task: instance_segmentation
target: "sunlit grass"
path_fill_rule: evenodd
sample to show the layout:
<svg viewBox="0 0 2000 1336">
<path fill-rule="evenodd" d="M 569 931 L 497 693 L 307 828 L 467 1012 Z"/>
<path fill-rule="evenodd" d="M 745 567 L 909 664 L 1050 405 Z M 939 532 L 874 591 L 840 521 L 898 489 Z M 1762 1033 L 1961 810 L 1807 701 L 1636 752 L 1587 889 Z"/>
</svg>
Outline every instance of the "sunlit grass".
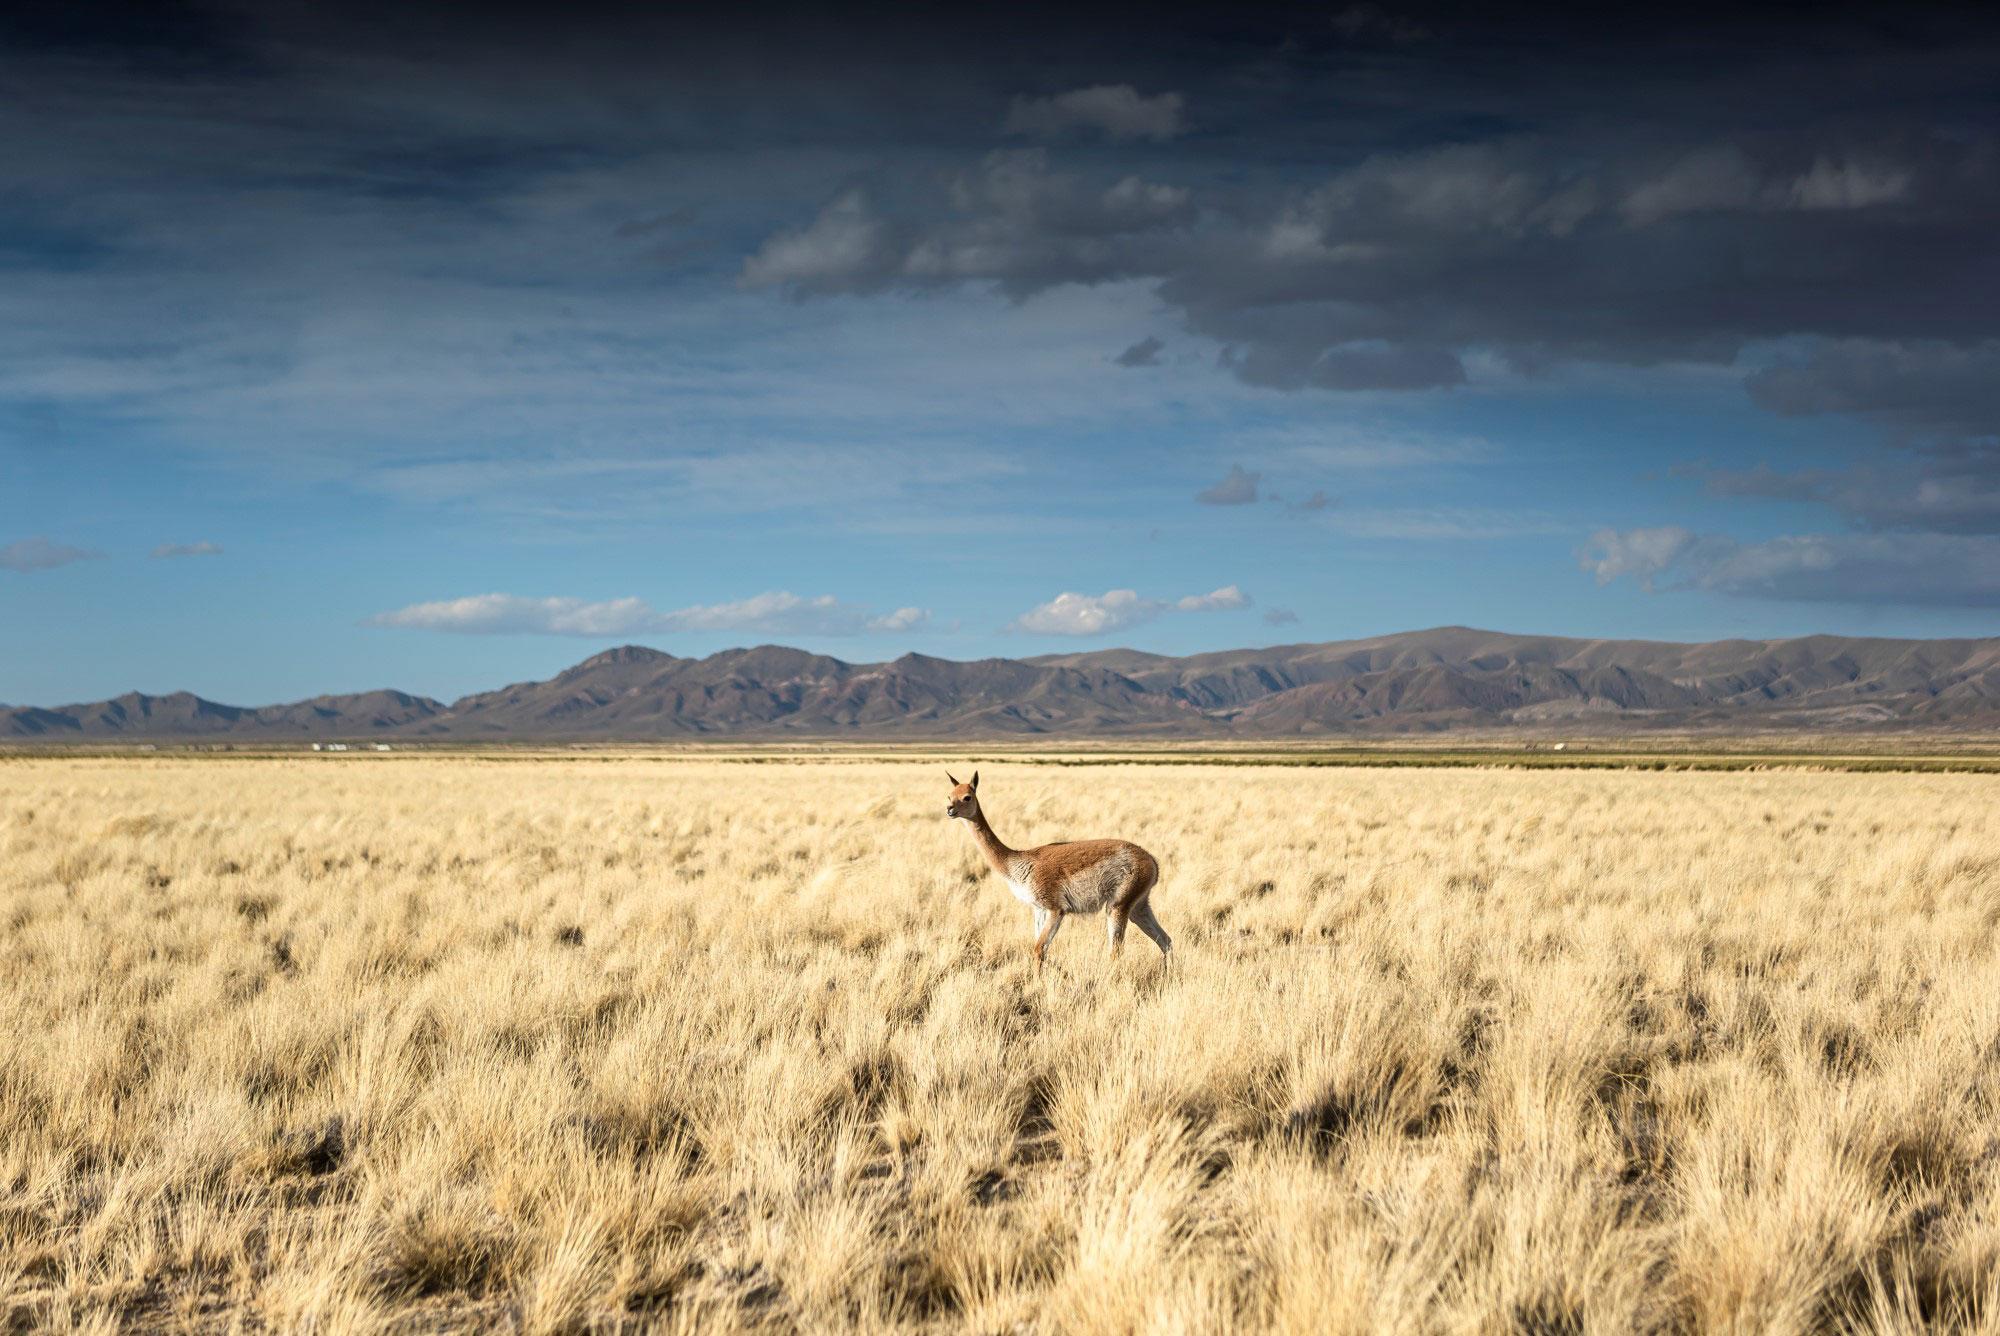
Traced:
<svg viewBox="0 0 2000 1336">
<path fill-rule="evenodd" d="M 2000 780 L 1993 776 L 985 765 L 980 796 L 1011 843 L 1111 834 L 1144 843 L 1164 864 L 1154 904 L 1177 944 L 1172 974 L 1138 949 L 1111 968 L 1101 931 L 1065 932 L 1036 979 L 1025 910 L 983 870 L 931 764 L 608 759 L 506 763 L 397 757 L 382 761 L 65 760 L 0 766 L 0 1320 L 18 1327 L 530 1328 L 1429 1331 L 1910 1329 L 2000 1322 Z"/>
</svg>

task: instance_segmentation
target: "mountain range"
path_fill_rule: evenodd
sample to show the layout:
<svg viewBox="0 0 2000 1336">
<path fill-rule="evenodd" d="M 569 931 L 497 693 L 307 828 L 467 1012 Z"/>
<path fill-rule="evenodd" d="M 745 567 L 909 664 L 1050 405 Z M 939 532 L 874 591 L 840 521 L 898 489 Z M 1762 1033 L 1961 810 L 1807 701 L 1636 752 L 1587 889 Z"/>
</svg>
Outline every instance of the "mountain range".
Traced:
<svg viewBox="0 0 2000 1336">
<path fill-rule="evenodd" d="M 2000 729 L 2000 639 L 1912 640 L 1834 637 L 1677 643 L 1556 638 L 1448 627 L 1361 640 L 1169 656 L 1122 649 L 960 662 L 910 653 L 887 663 L 857 664 L 778 645 L 731 650 L 694 660 L 635 645 L 607 650 L 545 681 L 515 684 L 448 703 L 388 689 L 260 707 L 230 706 L 183 692 L 44 708 L 0 706 L 0 740 L 27 741 L 402 739 L 410 741 L 586 741 L 754 738 L 877 739 L 1142 736 L 1199 739 L 1371 736 L 1474 729 L 1601 733 L 1648 729 L 1768 731 L 1889 728 L 1964 731 Z"/>
</svg>

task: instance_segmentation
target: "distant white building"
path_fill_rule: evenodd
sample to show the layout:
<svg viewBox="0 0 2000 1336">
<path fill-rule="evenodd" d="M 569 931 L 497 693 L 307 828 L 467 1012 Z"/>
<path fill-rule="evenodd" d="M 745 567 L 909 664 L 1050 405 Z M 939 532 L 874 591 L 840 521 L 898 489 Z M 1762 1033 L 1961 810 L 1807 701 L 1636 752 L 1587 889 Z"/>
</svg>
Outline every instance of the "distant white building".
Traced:
<svg viewBox="0 0 2000 1336">
<path fill-rule="evenodd" d="M 325 745 L 325 750 L 331 752 L 344 752 L 350 750 L 349 744 L 340 743 L 330 743 Z"/>
<path fill-rule="evenodd" d="M 318 752 L 323 750 L 322 744 L 318 743 L 314 743 L 310 745 L 313 751 Z"/>
<path fill-rule="evenodd" d="M 1566 750 L 1567 742 L 1558 742 L 1553 744 L 1551 749 L 1558 752 Z"/>
<path fill-rule="evenodd" d="M 391 744 L 382 743 L 378 743 L 373 745 L 373 750 L 380 752 L 388 752 L 392 750 Z"/>
</svg>

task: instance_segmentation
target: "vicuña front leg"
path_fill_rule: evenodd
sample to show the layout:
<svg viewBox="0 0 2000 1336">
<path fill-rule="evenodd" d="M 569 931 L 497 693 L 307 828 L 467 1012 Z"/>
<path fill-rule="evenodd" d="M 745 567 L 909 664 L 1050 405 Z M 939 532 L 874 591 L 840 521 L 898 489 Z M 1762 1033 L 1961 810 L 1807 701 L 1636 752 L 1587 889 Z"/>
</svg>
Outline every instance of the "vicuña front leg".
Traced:
<svg viewBox="0 0 2000 1336">
<path fill-rule="evenodd" d="M 1034 946 L 1034 953 L 1038 973 L 1043 969 L 1045 952 L 1061 927 L 1065 916 L 1061 911 L 1037 909 L 1037 921 L 1039 930 Z"/>
</svg>

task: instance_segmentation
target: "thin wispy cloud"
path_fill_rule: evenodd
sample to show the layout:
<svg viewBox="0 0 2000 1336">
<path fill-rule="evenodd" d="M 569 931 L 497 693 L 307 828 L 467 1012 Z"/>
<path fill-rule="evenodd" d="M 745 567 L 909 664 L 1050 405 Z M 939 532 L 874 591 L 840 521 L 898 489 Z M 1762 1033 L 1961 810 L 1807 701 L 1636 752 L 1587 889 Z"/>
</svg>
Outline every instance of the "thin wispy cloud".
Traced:
<svg viewBox="0 0 2000 1336">
<path fill-rule="evenodd" d="M 883 613 L 827 595 L 805 597 L 777 590 L 741 600 L 662 611 L 636 596 L 599 601 L 562 597 L 531 597 L 494 593 L 416 604 L 369 618 L 366 624 L 379 627 L 486 635 L 522 634 L 600 637 L 642 634 L 746 632 L 797 635 L 841 636 L 918 631 L 930 621 L 928 610 L 907 606 Z"/>
<path fill-rule="evenodd" d="M 1429 432 L 1375 423 L 1306 423 L 1234 433 L 1228 439 L 1229 449 L 1262 469 L 1293 474 L 1366 475 L 1494 462 L 1501 454 L 1494 443 L 1482 437 L 1461 433 Z"/>
<path fill-rule="evenodd" d="M 163 543 L 157 546 L 151 551 L 150 556 L 155 559 L 164 559 L 221 555 L 224 548 L 213 542 L 204 540 L 192 543 Z"/>
<path fill-rule="evenodd" d="M 1243 469 L 1240 465 L 1232 465 L 1224 477 L 1196 494 L 1195 499 L 1203 504 L 1215 506 L 1231 506 L 1252 504 L 1258 500 L 1261 474 Z"/>
<path fill-rule="evenodd" d="M 1002 128 L 1005 134 L 1052 138 L 1092 130 L 1111 140 L 1169 140 L 1182 133 L 1184 100 L 1180 93 L 1168 92 L 1147 96 L 1128 84 L 1084 87 L 1048 97 L 1014 99 Z"/>
<path fill-rule="evenodd" d="M 1329 497 L 1325 490 L 1315 489 L 1310 495 L 1298 501 L 1285 503 L 1287 510 L 1295 514 L 1305 515 L 1317 513 L 1328 509 L 1339 503 L 1336 499 Z"/>
<path fill-rule="evenodd" d="M 95 558 L 102 555 L 94 550 L 52 541 L 43 535 L 15 541 L 0 547 L 0 569 L 23 573 L 40 572 Z"/>
<path fill-rule="evenodd" d="M 1774 601 L 1956 608 L 2000 608 L 2000 536 L 1933 533 L 1794 535 L 1747 543 L 1722 535 L 1700 534 L 1676 526 L 1646 529 L 1598 531 L 1578 554 L 1579 565 L 1603 584 L 1627 577 L 1649 592 L 1695 591 Z"/>
<path fill-rule="evenodd" d="M 1196 495 L 1205 504 L 1243 504 L 1263 500 L 1282 506 L 1288 515 L 1304 518 L 1334 509 L 1342 503 L 1322 485 L 1324 479 L 1379 491 L 1416 476 L 1425 478 L 1427 490 L 1435 491 L 1440 480 L 1493 461 L 1498 456 L 1490 441 L 1461 434 L 1425 433 L 1371 426 L 1302 424 L 1234 434 L 1228 444 L 1254 467 L 1235 462 L 1226 477 Z M 1464 536 L 1466 515 L 1454 526 L 1441 514 L 1422 515 L 1423 507 L 1401 507 L 1398 513 L 1360 511 L 1343 526 L 1359 535 L 1387 537 L 1454 529 L 1450 536 Z"/>
<path fill-rule="evenodd" d="M 1683 557 L 1699 540 L 1695 534 L 1682 526 L 1655 526 L 1620 531 L 1608 528 L 1598 530 L 1579 553 L 1579 563 L 1602 587 L 1622 577 L 1631 578 L 1651 591 L 1654 579 Z"/>
<path fill-rule="evenodd" d="M 1494 540 L 1573 532 L 1574 526 L 1545 513 L 1478 507 L 1393 507 L 1353 508 L 1328 505 L 1316 522 L 1352 538 L 1394 540 L 1408 542 Z"/>
</svg>

